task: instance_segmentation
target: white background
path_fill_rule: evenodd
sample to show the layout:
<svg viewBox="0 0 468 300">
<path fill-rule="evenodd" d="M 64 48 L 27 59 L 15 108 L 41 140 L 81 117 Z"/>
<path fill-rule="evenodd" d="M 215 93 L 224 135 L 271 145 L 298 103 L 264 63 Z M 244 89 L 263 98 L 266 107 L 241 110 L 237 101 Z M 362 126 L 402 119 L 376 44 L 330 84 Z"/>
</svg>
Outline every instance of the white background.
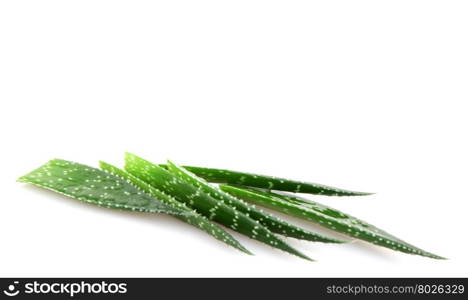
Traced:
<svg viewBox="0 0 468 300">
<path fill-rule="evenodd" d="M 468 9 L 467 1 L 241 1 L 92 1 L 2 1 L 0 5 L 0 87 L 1 169 L 0 225 L 2 240 L 0 250 L 0 276 L 467 276 L 467 157 Z M 94 165 L 101 159 L 121 165 L 123 151 L 131 151 L 156 162 L 169 158 L 181 164 L 229 168 L 311 181 L 357 190 L 377 192 L 374 196 L 355 198 L 311 198 L 353 214 L 429 251 L 451 258 L 444 262 L 394 252 L 355 241 L 347 245 L 329 245 L 291 240 L 291 244 L 319 261 L 312 264 L 235 234 L 256 256 L 250 257 L 228 247 L 207 235 L 169 216 L 136 214 L 96 208 L 14 180 L 52 158 L 57 157 Z M 314 225 L 289 219 L 307 228 L 324 232 Z"/>
</svg>

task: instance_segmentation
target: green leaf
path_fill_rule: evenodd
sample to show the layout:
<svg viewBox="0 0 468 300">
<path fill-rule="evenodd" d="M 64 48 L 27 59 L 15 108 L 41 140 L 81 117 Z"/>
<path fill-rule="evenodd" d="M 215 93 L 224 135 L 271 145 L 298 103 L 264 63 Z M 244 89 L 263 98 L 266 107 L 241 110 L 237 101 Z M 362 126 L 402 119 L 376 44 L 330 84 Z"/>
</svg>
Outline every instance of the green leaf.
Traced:
<svg viewBox="0 0 468 300">
<path fill-rule="evenodd" d="M 230 170 L 209 168 L 190 166 L 182 166 L 186 169 L 198 176 L 201 177 L 210 182 L 244 186 L 258 188 L 299 193 L 305 193 L 332 196 L 356 196 L 371 195 L 371 193 L 351 191 L 323 185 L 314 183 L 310 183 L 263 175 L 239 172 Z M 168 168 L 166 164 L 159 165 L 164 168 Z"/>
<path fill-rule="evenodd" d="M 130 182 L 139 188 L 166 204 L 180 209 L 189 212 L 189 215 L 176 216 L 177 218 L 206 232 L 217 239 L 226 243 L 248 254 L 252 254 L 227 232 L 223 229 L 210 221 L 205 217 L 199 214 L 171 196 L 166 194 L 127 172 L 109 164 L 101 161 L 100 166 L 103 170 Z"/>
<path fill-rule="evenodd" d="M 136 176 L 155 187 L 173 196 L 179 201 L 183 202 L 196 211 L 201 214 L 240 233 L 279 249 L 308 260 L 312 260 L 289 245 L 281 239 L 277 237 L 257 221 L 218 200 L 212 198 L 201 190 L 164 169 L 152 163 L 130 153 L 126 153 L 125 160 L 125 169 L 130 173 Z"/>
<path fill-rule="evenodd" d="M 255 204 L 261 205 L 291 215 L 317 223 L 320 225 L 355 238 L 359 239 L 384 247 L 401 252 L 423 256 L 436 259 L 444 259 L 443 257 L 427 252 L 412 245 L 370 224 L 332 208 L 312 201 L 306 201 L 298 197 L 250 189 L 236 187 L 225 185 L 220 185 L 221 189 L 237 197 L 240 197 Z"/>
<path fill-rule="evenodd" d="M 233 207 L 239 211 L 252 218 L 273 232 L 287 236 L 305 240 L 332 243 L 343 243 L 343 241 L 323 236 L 303 229 L 288 223 L 249 204 L 223 191 L 217 187 L 210 184 L 203 179 L 190 172 L 184 168 L 177 166 L 168 160 L 168 170 L 187 182 L 201 189 L 205 193 L 215 199 L 222 202 L 227 205 Z"/>
<path fill-rule="evenodd" d="M 79 200 L 88 203 L 99 206 L 118 209 L 154 213 L 163 213 L 172 215 L 183 216 L 191 215 L 191 213 L 185 210 L 165 204 L 125 180 L 95 168 L 65 160 L 57 159 L 53 159 L 48 162 L 37 169 L 19 178 L 18 181 L 33 184 Z"/>
</svg>

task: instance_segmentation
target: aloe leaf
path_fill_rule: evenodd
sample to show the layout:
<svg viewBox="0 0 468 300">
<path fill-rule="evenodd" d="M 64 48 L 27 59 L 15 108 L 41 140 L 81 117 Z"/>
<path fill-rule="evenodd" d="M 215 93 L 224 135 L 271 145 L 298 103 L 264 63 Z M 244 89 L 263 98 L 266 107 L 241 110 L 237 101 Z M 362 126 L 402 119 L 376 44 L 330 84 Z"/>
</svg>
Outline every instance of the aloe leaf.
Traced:
<svg viewBox="0 0 468 300">
<path fill-rule="evenodd" d="M 210 182 L 244 186 L 272 190 L 284 191 L 298 193 L 305 193 L 332 196 L 361 196 L 374 194 L 371 193 L 352 191 L 342 189 L 319 184 L 292 180 L 270 176 L 248 173 L 241 172 L 223 169 L 208 168 L 191 166 L 183 166 L 184 168 L 198 176 L 201 177 Z M 166 164 L 159 165 L 164 168 L 168 168 Z"/>
<path fill-rule="evenodd" d="M 180 216 L 191 215 L 192 213 L 182 209 L 165 204 L 125 180 L 95 168 L 69 161 L 58 159 L 52 159 L 45 164 L 29 173 L 19 178 L 18 181 L 28 183 L 45 188 L 81 201 L 99 206 L 118 209 L 154 213 L 162 213 Z"/>
<path fill-rule="evenodd" d="M 221 184 L 220 188 L 226 192 L 249 201 L 255 204 L 261 205 L 291 215 L 317 223 L 320 225 L 355 238 L 359 239 L 384 247 L 401 252 L 423 256 L 436 259 L 444 259 L 443 257 L 427 252 L 408 243 L 370 224 L 330 207 L 311 201 L 306 201 L 298 197 L 250 189 L 235 187 Z"/>
<path fill-rule="evenodd" d="M 217 239 L 242 251 L 248 254 L 252 254 L 227 232 L 223 229 L 210 221 L 205 217 L 199 214 L 171 196 L 166 194 L 127 172 L 121 169 L 107 163 L 101 161 L 100 166 L 103 170 L 130 182 L 139 188 L 166 204 L 188 212 L 190 213 L 187 215 L 176 216 L 177 218 L 206 232 Z"/>
<path fill-rule="evenodd" d="M 288 223 L 249 204 L 223 191 L 217 187 L 210 184 L 206 181 L 182 167 L 179 167 L 169 161 L 168 161 L 167 165 L 170 172 L 171 172 L 187 182 L 201 189 L 205 193 L 215 199 L 221 201 L 227 205 L 233 207 L 248 216 L 256 220 L 271 231 L 286 236 L 305 240 L 332 243 L 343 243 L 344 241 L 339 240 L 323 236 L 319 234 L 308 231 Z"/>
<path fill-rule="evenodd" d="M 183 202 L 199 213 L 225 226 L 254 239 L 302 258 L 312 260 L 289 245 L 284 241 L 276 236 L 257 221 L 238 211 L 234 208 L 225 204 L 221 201 L 215 199 L 206 194 L 199 188 L 192 185 L 166 170 L 133 154 L 126 153 L 125 160 L 125 170 L 150 184 L 156 188 L 164 191 L 172 195 L 179 201 Z"/>
</svg>

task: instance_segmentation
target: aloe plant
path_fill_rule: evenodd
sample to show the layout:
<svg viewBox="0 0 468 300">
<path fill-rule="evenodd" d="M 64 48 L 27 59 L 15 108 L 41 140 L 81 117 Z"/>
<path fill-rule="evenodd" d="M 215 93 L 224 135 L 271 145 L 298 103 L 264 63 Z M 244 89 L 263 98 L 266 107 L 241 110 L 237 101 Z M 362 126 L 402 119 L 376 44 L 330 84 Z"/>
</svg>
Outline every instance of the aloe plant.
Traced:
<svg viewBox="0 0 468 300">
<path fill-rule="evenodd" d="M 223 191 L 217 187 L 208 183 L 203 179 L 199 177 L 182 167 L 176 165 L 168 160 L 167 165 L 168 170 L 185 181 L 201 189 L 205 193 L 215 199 L 225 204 L 234 208 L 257 221 L 271 231 L 286 236 L 305 240 L 332 243 L 343 243 L 344 241 L 331 238 L 305 230 L 301 228 L 288 223 L 249 204 Z"/>
<path fill-rule="evenodd" d="M 274 233 L 305 240 L 338 243 L 342 241 L 317 234 L 291 224 L 258 208 L 258 204 L 288 214 L 311 221 L 340 233 L 397 251 L 438 259 L 445 259 L 416 247 L 366 222 L 327 206 L 289 194 L 273 192 L 271 190 L 342 196 L 366 195 L 370 193 L 353 192 L 311 183 L 306 183 L 279 178 L 218 169 L 194 167 L 179 167 L 171 162 L 158 166 L 127 152 L 125 159 L 125 170 L 100 161 L 101 170 L 66 160 L 54 159 L 18 179 L 18 181 L 30 183 L 91 204 L 110 208 L 153 213 L 163 213 L 171 215 L 204 231 L 221 241 L 245 253 L 252 254 L 224 229 L 211 222 L 214 221 L 254 239 L 307 260 L 312 260 L 278 237 Z M 206 180 L 217 183 L 229 183 L 217 185 L 212 184 Z"/>
<path fill-rule="evenodd" d="M 192 166 L 184 166 L 182 167 L 200 177 L 201 177 L 210 182 L 244 186 L 272 190 L 284 191 L 298 193 L 305 193 L 332 196 L 357 196 L 370 195 L 374 193 L 352 191 L 314 183 L 305 182 L 270 176 L 248 173 L 241 172 L 223 169 L 208 168 Z M 161 164 L 160 166 L 167 169 L 167 164 Z"/>
<path fill-rule="evenodd" d="M 427 252 L 408 243 L 374 226 L 354 217 L 327 206 L 297 197 L 264 191 L 237 187 L 226 185 L 220 185 L 220 188 L 224 191 L 258 205 L 264 206 L 294 216 L 317 223 L 322 226 L 358 239 L 359 239 L 384 247 L 401 252 L 423 256 L 436 259 L 444 259 L 443 257 Z"/>
<path fill-rule="evenodd" d="M 155 198 L 168 205 L 189 212 L 185 215 L 175 216 L 183 221 L 200 229 L 211 235 L 217 239 L 242 251 L 248 254 L 253 254 L 249 251 L 227 232 L 226 231 L 210 221 L 205 217 L 199 214 L 195 211 L 189 208 L 183 203 L 179 202 L 169 195 L 157 189 L 136 177 L 125 171 L 112 165 L 101 161 L 100 166 L 103 170 L 121 178 L 131 183 Z"/>
<path fill-rule="evenodd" d="M 194 186 L 166 170 L 133 154 L 126 153 L 125 160 L 125 170 L 137 177 L 157 188 L 165 191 L 170 194 L 178 200 L 185 203 L 199 213 L 242 234 L 259 241 L 307 260 L 311 259 L 289 245 L 284 241 L 276 236 L 265 227 L 255 220 L 234 208 L 224 203 L 213 198 L 205 193 L 199 188 Z"/>
</svg>

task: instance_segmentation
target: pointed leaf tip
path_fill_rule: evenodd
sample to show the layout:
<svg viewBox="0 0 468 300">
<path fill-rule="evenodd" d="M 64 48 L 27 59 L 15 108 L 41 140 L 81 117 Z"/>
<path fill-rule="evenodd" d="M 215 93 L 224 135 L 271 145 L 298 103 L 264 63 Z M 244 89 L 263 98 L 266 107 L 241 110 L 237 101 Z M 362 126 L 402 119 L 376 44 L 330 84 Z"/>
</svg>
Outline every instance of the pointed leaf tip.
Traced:
<svg viewBox="0 0 468 300">
<path fill-rule="evenodd" d="M 435 259 L 445 259 L 442 257 L 423 250 L 404 241 L 370 224 L 335 209 L 310 200 L 295 196 L 257 190 L 226 185 L 221 185 L 221 189 L 234 195 L 242 198 L 256 204 L 307 220 L 317 223 L 322 226 L 347 235 L 351 237 L 369 242 L 379 246 L 406 253 L 423 256 Z"/>
</svg>

